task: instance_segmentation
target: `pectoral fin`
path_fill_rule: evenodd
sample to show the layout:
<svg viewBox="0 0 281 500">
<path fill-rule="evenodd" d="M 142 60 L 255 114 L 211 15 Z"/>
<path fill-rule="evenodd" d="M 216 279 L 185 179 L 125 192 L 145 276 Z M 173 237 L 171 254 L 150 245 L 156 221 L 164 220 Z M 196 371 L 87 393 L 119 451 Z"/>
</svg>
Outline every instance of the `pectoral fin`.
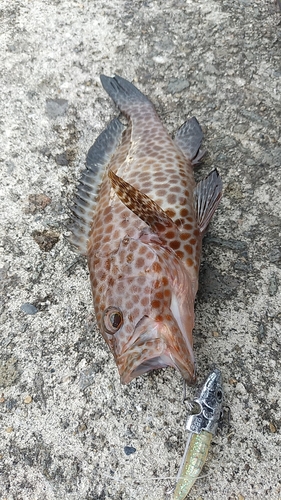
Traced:
<svg viewBox="0 0 281 500">
<path fill-rule="evenodd" d="M 217 207 L 222 196 L 222 183 L 221 178 L 217 170 L 215 169 L 204 179 L 198 183 L 195 189 L 194 194 L 196 202 L 197 219 L 199 228 L 201 232 L 205 231 Z"/>
<path fill-rule="evenodd" d="M 164 212 L 160 206 L 146 195 L 135 188 L 117 175 L 111 170 L 110 170 L 108 174 L 113 188 L 119 198 L 124 204 L 129 209 L 151 228 L 162 240 L 166 240 L 165 233 L 168 231 L 174 230 L 176 236 L 178 233 L 178 229 L 170 217 Z"/>
</svg>

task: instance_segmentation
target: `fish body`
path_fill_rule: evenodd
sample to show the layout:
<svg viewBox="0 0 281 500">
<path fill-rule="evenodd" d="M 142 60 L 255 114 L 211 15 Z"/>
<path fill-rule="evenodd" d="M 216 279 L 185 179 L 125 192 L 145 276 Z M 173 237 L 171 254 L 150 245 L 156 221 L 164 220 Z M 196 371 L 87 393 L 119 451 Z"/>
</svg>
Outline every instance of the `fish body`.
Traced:
<svg viewBox="0 0 281 500">
<path fill-rule="evenodd" d="M 200 149 L 203 133 L 195 117 L 188 121 L 180 128 L 173 141 L 163 126 L 151 102 L 129 82 L 118 76 L 111 78 L 101 75 L 101 83 L 128 121 L 127 127 L 117 118 L 113 119 L 96 141 L 88 153 L 87 168 L 82 175 L 73 211 L 76 219 L 72 228 L 72 242 L 80 252 L 87 256 L 96 317 L 100 329 L 115 358 L 122 383 L 128 383 L 134 378 L 150 370 L 167 366 L 172 366 L 180 371 L 184 379 L 190 384 L 195 381 L 195 366 L 193 350 L 192 332 L 194 324 L 194 301 L 198 286 L 198 277 L 202 240 L 206 228 L 221 198 L 221 180 L 216 170 L 196 186 L 193 174 L 193 164 L 197 162 L 202 154 Z"/>
<path fill-rule="evenodd" d="M 197 478 L 198 478 L 205 463 L 213 436 L 216 432 L 222 412 L 223 398 L 223 393 L 221 375 L 220 370 L 214 369 L 207 378 L 200 392 L 193 402 L 194 413 L 188 417 L 186 427 L 189 433 L 184 455 L 182 461 L 177 479 L 177 483 L 173 496 L 173 500 L 184 500 L 188 494 Z"/>
</svg>

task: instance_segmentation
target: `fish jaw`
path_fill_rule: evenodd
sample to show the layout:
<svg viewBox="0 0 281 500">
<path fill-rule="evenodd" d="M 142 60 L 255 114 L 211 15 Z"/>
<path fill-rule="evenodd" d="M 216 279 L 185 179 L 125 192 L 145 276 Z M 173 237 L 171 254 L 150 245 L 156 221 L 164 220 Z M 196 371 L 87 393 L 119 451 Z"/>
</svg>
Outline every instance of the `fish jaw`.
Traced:
<svg viewBox="0 0 281 500">
<path fill-rule="evenodd" d="M 152 370 L 170 366 L 178 370 L 190 386 L 196 381 L 193 350 L 191 345 L 191 352 L 186 349 L 186 343 L 182 340 L 175 341 L 175 330 L 179 329 L 169 314 L 167 321 L 157 321 L 145 316 L 136 327 L 133 337 L 129 345 L 121 355 L 115 357 L 116 362 L 122 384 L 127 384 L 137 377 Z M 187 355 L 183 358 L 183 351 Z M 182 337 L 179 331 L 178 338 Z"/>
</svg>

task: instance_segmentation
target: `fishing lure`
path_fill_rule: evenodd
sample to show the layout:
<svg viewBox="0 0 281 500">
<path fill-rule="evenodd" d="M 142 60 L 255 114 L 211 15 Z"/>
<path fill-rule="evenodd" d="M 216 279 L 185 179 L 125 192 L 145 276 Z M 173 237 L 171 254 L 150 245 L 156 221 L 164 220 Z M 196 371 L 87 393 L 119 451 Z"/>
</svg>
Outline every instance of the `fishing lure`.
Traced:
<svg viewBox="0 0 281 500">
<path fill-rule="evenodd" d="M 198 477 L 205 463 L 213 436 L 216 432 L 222 411 L 223 398 L 222 379 L 219 369 L 214 369 L 207 378 L 201 390 L 192 403 L 191 410 L 192 414 L 190 414 L 187 420 L 186 427 L 189 433 L 183 458 L 177 478 L 177 482 L 172 499 L 174 500 L 184 500 L 190 491 L 194 483 Z"/>
</svg>

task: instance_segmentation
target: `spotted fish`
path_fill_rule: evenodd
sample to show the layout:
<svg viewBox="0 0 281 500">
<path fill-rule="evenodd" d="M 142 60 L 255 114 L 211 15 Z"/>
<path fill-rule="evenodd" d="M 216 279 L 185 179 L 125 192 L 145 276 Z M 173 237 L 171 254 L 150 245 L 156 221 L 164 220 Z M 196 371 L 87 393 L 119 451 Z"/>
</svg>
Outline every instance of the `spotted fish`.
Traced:
<svg viewBox="0 0 281 500">
<path fill-rule="evenodd" d="M 196 185 L 193 174 L 193 165 L 198 162 L 202 154 L 200 147 L 203 136 L 201 128 L 195 117 L 183 124 L 173 140 L 162 125 L 153 105 L 134 85 L 119 76 L 112 78 L 102 75 L 101 83 L 128 122 L 125 126 L 117 117 L 112 120 L 90 149 L 87 158 L 87 169 L 83 172 L 73 208 L 75 219 L 72 228 L 72 242 L 81 253 L 87 256 L 96 317 L 101 332 L 114 356 L 122 383 L 126 384 L 136 377 L 151 370 L 171 366 L 178 369 L 189 385 L 195 382 L 195 363 L 193 349 L 192 331 L 194 326 L 194 302 L 197 290 L 202 238 L 221 197 L 222 184 L 216 169 Z"/>
</svg>

